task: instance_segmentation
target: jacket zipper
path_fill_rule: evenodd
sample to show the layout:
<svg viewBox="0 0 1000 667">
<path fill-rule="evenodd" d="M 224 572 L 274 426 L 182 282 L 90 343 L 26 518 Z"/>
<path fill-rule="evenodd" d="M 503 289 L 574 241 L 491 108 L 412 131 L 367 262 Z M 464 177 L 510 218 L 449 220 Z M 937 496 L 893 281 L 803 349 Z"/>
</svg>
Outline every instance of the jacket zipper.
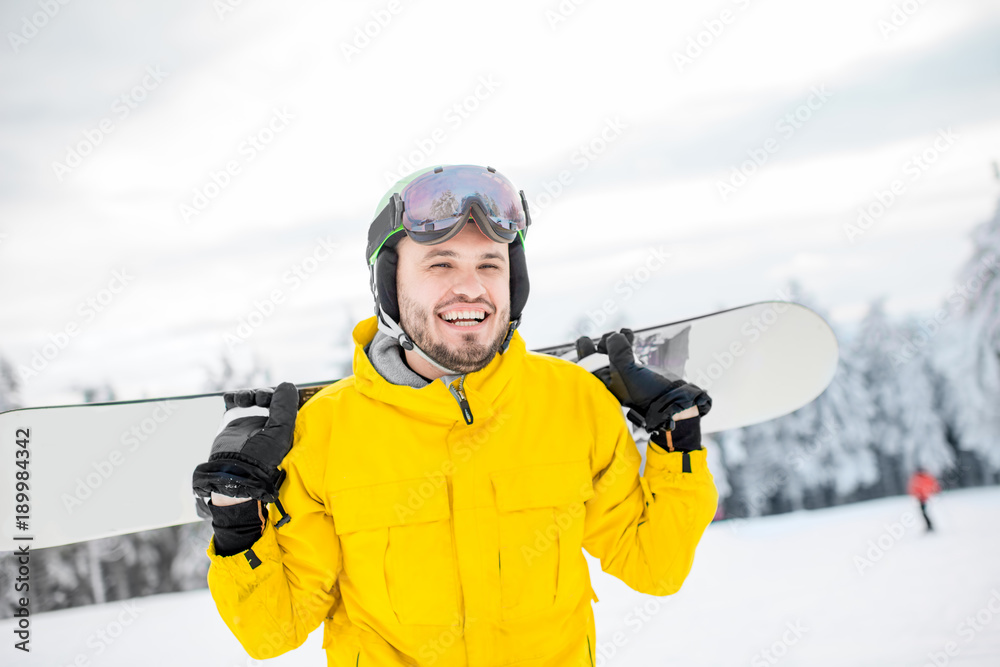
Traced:
<svg viewBox="0 0 1000 667">
<path fill-rule="evenodd" d="M 459 379 L 454 381 L 449 385 L 449 389 L 453 396 L 459 404 L 464 418 L 467 425 L 473 424 L 473 415 L 465 394 L 463 388 L 466 375 L 462 375 Z"/>
</svg>

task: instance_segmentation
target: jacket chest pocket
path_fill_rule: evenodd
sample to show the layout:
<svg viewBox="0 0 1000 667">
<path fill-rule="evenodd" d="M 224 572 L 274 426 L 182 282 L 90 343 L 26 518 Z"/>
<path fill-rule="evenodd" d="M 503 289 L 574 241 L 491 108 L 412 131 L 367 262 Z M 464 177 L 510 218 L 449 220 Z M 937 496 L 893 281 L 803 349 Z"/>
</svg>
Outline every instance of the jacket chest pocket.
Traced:
<svg viewBox="0 0 1000 667">
<path fill-rule="evenodd" d="M 400 624 L 449 625 L 454 623 L 460 609 L 457 565 L 453 543 L 447 485 L 424 477 L 339 491 L 330 500 L 335 523 L 343 551 L 344 569 L 355 599 L 370 615 L 390 610 Z"/>
<path fill-rule="evenodd" d="M 549 611 L 563 595 L 572 595 L 572 591 L 561 590 L 560 586 L 577 585 L 582 575 L 578 570 L 581 562 L 585 564 L 581 550 L 585 513 L 584 501 L 593 496 L 592 482 L 586 461 L 580 461 L 521 468 L 491 473 L 497 509 L 501 614 L 502 620 L 514 620 Z"/>
</svg>

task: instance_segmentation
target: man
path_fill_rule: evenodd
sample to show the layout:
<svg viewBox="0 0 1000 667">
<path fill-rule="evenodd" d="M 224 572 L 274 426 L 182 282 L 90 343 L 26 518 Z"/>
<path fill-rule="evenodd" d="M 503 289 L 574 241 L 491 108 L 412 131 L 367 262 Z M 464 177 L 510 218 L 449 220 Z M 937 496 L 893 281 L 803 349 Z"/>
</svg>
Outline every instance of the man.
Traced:
<svg viewBox="0 0 1000 667">
<path fill-rule="evenodd" d="M 933 532 L 933 526 L 927 511 L 927 503 L 930 497 L 940 492 L 940 487 L 935 477 L 922 468 L 917 468 L 908 483 L 908 493 L 913 496 L 918 500 L 923 517 L 925 521 L 927 532 Z"/>
<path fill-rule="evenodd" d="M 367 250 L 377 315 L 355 327 L 354 375 L 318 392 L 296 413 L 297 395 L 293 385 L 227 395 L 228 422 L 194 479 L 199 496 L 210 496 L 215 536 L 210 545 L 209 585 L 222 617 L 252 657 L 269 658 L 297 647 L 323 622 L 328 665 L 595 665 L 594 596 L 583 548 L 601 560 L 602 568 L 638 591 L 663 596 L 677 591 L 690 570 L 696 545 L 715 512 L 718 496 L 700 444 L 699 418 L 710 408 L 710 398 L 696 386 L 665 379 L 634 362 L 628 332 L 605 335 L 597 349 L 588 337 L 577 342 L 581 356 L 606 352 L 610 362 L 593 374 L 572 362 L 528 352 L 516 329 L 529 292 L 523 242 L 530 220 L 524 195 L 491 168 L 462 165 L 428 169 L 397 183 L 378 204 Z M 622 414 L 622 404 L 653 433 L 644 477 L 639 476 L 640 457 Z"/>
</svg>

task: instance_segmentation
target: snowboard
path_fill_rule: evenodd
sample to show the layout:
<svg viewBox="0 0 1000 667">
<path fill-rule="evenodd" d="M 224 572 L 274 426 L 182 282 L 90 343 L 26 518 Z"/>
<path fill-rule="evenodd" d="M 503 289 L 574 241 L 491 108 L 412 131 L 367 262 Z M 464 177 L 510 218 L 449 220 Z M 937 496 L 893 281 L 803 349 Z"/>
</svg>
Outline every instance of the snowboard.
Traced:
<svg viewBox="0 0 1000 667">
<path fill-rule="evenodd" d="M 222 392 L 178 397 L 97 404 L 16 409 L 0 415 L 0 550 L 16 550 L 19 545 L 41 548 L 199 521 L 190 485 L 194 466 L 206 460 L 224 413 Z M 821 317 L 801 305 L 779 301 L 757 303 L 669 324 L 635 330 L 636 359 L 670 378 L 680 377 L 705 389 L 713 399 L 712 411 L 702 419 L 702 433 L 707 434 L 763 422 L 794 411 L 818 397 L 831 381 L 838 361 L 838 345 L 832 330 Z M 575 341 L 534 351 L 576 361 Z M 299 385 L 302 404 L 330 382 Z M 605 355 L 593 355 L 582 361 L 591 370 L 607 363 Z"/>
</svg>

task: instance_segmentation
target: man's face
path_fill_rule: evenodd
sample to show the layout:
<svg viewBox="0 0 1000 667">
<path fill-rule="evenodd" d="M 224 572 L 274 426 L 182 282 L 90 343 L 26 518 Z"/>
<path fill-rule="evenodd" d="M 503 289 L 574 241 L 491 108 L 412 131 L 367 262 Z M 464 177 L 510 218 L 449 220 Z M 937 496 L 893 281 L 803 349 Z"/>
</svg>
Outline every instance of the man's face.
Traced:
<svg viewBox="0 0 1000 667">
<path fill-rule="evenodd" d="M 422 246 L 405 237 L 398 245 L 397 290 L 402 327 L 418 347 L 443 366 L 462 373 L 474 372 L 486 366 L 499 350 L 507 331 L 510 318 L 509 259 L 508 246 L 489 240 L 471 220 L 455 237 L 441 244 Z M 420 374 L 433 379 L 442 374 L 416 354 L 407 353 L 407 362 Z"/>
</svg>

